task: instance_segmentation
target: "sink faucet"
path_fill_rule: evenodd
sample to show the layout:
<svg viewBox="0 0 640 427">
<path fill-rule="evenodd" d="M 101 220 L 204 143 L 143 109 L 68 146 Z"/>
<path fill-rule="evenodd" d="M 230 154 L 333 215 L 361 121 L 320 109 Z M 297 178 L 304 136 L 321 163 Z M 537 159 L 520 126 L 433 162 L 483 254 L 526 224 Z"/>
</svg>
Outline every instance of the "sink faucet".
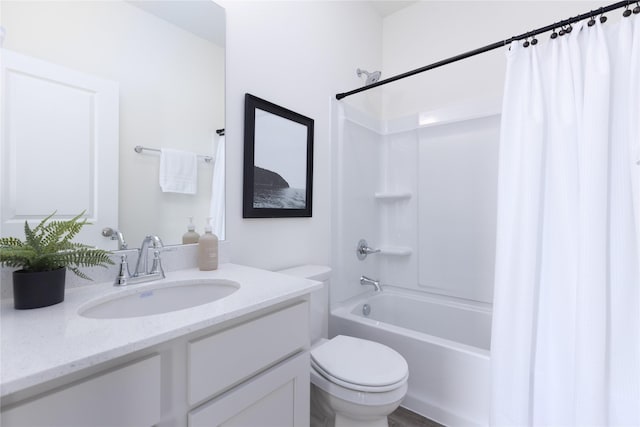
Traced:
<svg viewBox="0 0 640 427">
<path fill-rule="evenodd" d="M 150 244 L 152 244 L 154 249 L 157 249 L 161 250 L 164 246 L 161 239 L 155 235 L 147 235 L 144 239 L 142 243 L 140 248 L 140 252 L 133 275 L 135 277 L 142 275 L 146 275 L 152 273 L 148 271 L 148 263 L 147 254 Z M 154 251 L 154 270 L 157 269 L 155 253 Z M 159 260 L 159 254 L 157 259 Z"/>
<path fill-rule="evenodd" d="M 380 282 L 377 280 L 371 279 L 365 276 L 361 276 L 360 280 L 360 284 L 364 286 L 365 285 L 370 285 L 374 286 L 376 292 L 380 292 L 381 290 Z"/>
<path fill-rule="evenodd" d="M 116 230 L 110 227 L 106 227 L 101 232 L 104 237 L 108 237 L 112 240 L 118 240 L 118 250 L 123 250 L 128 249 L 128 245 L 125 240 L 123 234 L 120 230 Z"/>
<path fill-rule="evenodd" d="M 139 250 L 139 254 L 135 269 L 132 275 L 129 271 L 126 255 L 122 255 L 118 274 L 115 281 L 114 285 L 119 286 L 163 279 L 166 277 L 162 266 L 160 253 L 164 251 L 173 250 L 164 248 L 162 241 L 157 235 L 149 235 L 145 237 Z M 153 246 L 154 259 L 150 270 L 148 267 L 148 249 Z"/>
</svg>

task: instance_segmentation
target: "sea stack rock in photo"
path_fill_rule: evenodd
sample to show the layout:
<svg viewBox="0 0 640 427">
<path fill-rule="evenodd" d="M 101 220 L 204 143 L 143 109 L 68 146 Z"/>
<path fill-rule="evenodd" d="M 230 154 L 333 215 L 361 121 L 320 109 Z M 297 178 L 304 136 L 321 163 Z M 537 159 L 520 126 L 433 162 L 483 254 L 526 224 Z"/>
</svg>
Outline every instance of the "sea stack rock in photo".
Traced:
<svg viewBox="0 0 640 427">
<path fill-rule="evenodd" d="M 260 186 L 274 188 L 288 188 L 290 187 L 287 181 L 279 174 L 269 170 L 254 166 L 254 186 Z"/>
</svg>

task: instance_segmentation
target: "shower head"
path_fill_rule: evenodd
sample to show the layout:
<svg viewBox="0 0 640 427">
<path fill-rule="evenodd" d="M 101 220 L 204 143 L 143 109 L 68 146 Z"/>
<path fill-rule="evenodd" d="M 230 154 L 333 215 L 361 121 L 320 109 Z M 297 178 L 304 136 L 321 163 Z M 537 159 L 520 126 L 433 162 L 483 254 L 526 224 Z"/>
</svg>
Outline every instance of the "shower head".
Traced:
<svg viewBox="0 0 640 427">
<path fill-rule="evenodd" d="M 375 83 L 380 80 L 381 75 L 380 71 L 369 72 L 365 70 L 358 68 L 357 71 L 357 76 L 360 77 L 364 74 L 365 76 L 366 74 L 366 80 L 365 85 L 369 85 Z"/>
</svg>

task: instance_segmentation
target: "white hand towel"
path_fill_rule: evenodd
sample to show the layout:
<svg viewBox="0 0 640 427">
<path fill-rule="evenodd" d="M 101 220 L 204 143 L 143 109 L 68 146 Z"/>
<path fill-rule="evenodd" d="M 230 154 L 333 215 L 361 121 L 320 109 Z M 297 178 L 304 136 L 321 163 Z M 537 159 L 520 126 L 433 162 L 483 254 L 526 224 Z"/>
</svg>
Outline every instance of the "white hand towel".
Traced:
<svg viewBox="0 0 640 427">
<path fill-rule="evenodd" d="M 170 192 L 186 194 L 195 194 L 197 189 L 197 156 L 195 153 L 163 148 L 161 152 L 159 176 L 159 183 L 163 192 Z"/>
</svg>

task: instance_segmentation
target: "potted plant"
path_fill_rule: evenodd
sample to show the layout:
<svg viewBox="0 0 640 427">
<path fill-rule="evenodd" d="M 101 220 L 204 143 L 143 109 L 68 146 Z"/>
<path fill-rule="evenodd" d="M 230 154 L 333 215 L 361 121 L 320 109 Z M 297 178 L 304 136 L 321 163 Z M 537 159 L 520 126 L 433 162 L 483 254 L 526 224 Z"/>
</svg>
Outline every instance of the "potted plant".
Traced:
<svg viewBox="0 0 640 427">
<path fill-rule="evenodd" d="M 105 267 L 113 262 L 109 256 L 110 252 L 72 241 L 85 224 L 89 224 L 86 219 L 81 219 L 84 212 L 69 220 L 55 221 L 50 219 L 55 215 L 55 211 L 32 229 L 26 220 L 24 228 L 26 238 L 24 242 L 14 237 L 0 238 L 0 264 L 21 269 L 13 272 L 14 308 L 19 309 L 28 309 L 48 306 L 62 302 L 64 298 L 66 269 L 70 270 L 80 277 L 89 280 L 93 280 L 80 271 L 80 267 L 100 266 Z"/>
</svg>

